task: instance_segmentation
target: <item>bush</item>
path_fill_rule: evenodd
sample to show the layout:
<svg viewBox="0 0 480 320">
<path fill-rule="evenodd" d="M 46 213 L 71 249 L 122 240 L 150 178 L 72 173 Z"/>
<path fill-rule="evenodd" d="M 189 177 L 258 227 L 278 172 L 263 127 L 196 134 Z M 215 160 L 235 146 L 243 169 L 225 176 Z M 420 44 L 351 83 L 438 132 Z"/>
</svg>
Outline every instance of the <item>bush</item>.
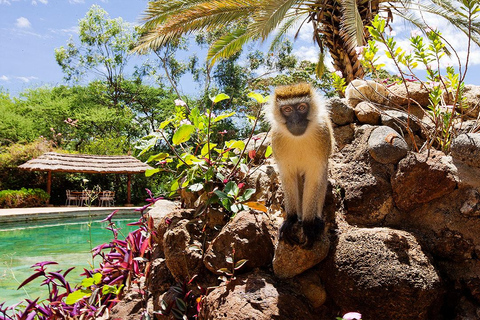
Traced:
<svg viewBox="0 0 480 320">
<path fill-rule="evenodd" d="M 20 190 L 6 190 L 0 191 L 0 208 L 12 208 L 31 207 L 44 206 L 49 199 L 49 195 L 44 190 L 40 189 L 29 189 L 23 188 Z"/>
</svg>

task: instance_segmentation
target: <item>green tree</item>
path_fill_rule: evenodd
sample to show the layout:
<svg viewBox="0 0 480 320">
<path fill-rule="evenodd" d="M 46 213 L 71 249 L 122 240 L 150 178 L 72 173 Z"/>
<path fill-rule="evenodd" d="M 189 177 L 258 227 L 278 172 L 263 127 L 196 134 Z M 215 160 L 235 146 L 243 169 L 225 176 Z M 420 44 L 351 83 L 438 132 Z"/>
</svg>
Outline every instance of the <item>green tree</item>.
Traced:
<svg viewBox="0 0 480 320">
<path fill-rule="evenodd" d="M 55 57 L 57 62 L 61 67 L 67 81 L 77 81 L 83 78 L 87 72 L 91 72 L 94 76 L 102 78 L 108 85 L 108 94 L 110 104 L 114 106 L 118 106 L 122 90 L 121 85 L 124 78 L 124 72 L 130 56 L 129 52 L 134 42 L 136 41 L 137 33 L 134 27 L 120 18 L 111 19 L 106 11 L 97 5 L 93 5 L 87 13 L 85 17 L 79 21 L 79 36 L 80 44 L 76 45 L 71 37 L 66 46 L 55 48 Z"/>
<path fill-rule="evenodd" d="M 158 48 L 185 34 L 207 30 L 218 30 L 234 23 L 237 27 L 232 31 L 223 35 L 210 47 L 208 58 L 213 63 L 219 58 L 229 57 L 238 52 L 243 45 L 253 40 L 265 40 L 271 36 L 274 31 L 279 30 L 273 41 L 273 47 L 284 37 L 289 30 L 298 25 L 302 26 L 309 23 L 313 26 L 313 36 L 320 49 L 320 53 L 317 73 L 322 74 L 324 70 L 324 53 L 326 48 L 332 57 L 335 70 L 341 71 L 348 82 L 358 77 L 363 77 L 364 72 L 354 48 L 365 44 L 365 38 L 369 38 L 366 26 L 371 26 L 371 21 L 375 15 L 382 12 L 391 17 L 393 12 L 420 27 L 426 27 L 424 22 L 411 15 L 411 10 L 419 9 L 424 13 L 433 13 L 446 19 L 480 45 L 480 22 L 475 8 L 479 6 L 477 0 L 463 0 L 453 3 L 448 0 L 430 0 L 426 1 L 408 0 L 404 1 L 368 0 L 346 0 L 342 1 L 328 0 L 323 1 L 315 0 L 300 1 L 290 0 L 201 1 L 195 0 L 158 0 L 150 1 L 146 10 L 144 28 L 149 31 L 140 38 L 135 50 L 142 51 Z M 461 6 L 468 8 L 462 11 Z M 471 20 L 476 13 L 476 18 Z"/>
<path fill-rule="evenodd" d="M 34 123 L 33 119 L 24 117 L 18 112 L 14 101 L 7 92 L 0 90 L 0 146 L 6 146 L 21 141 L 32 141 L 38 136 L 33 128 L 34 127 Z"/>
</svg>

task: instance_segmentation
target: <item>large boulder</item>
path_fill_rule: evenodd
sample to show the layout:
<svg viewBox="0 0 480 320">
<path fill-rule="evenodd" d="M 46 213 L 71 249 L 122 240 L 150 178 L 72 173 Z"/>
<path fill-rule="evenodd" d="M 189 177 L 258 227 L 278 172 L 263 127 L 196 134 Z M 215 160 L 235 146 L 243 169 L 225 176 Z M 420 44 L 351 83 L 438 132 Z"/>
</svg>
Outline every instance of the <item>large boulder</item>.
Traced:
<svg viewBox="0 0 480 320">
<path fill-rule="evenodd" d="M 410 130 L 414 132 L 419 132 L 420 130 L 419 119 L 415 116 L 411 114 L 409 118 L 408 113 L 400 111 L 392 110 L 385 110 L 381 116 L 381 123 L 382 125 L 390 127 L 400 133 L 408 134 L 406 128 L 408 122 Z"/>
<path fill-rule="evenodd" d="M 217 320 L 221 319 L 230 320 L 269 320 L 274 319 L 281 320 L 304 319 L 314 319 L 316 315 L 311 309 L 305 299 L 292 292 L 290 286 L 281 283 L 272 279 L 269 275 L 260 273 L 250 273 L 250 274 L 238 277 L 234 282 L 217 287 L 204 298 L 203 305 L 200 315 L 200 319 L 211 320 Z"/>
<path fill-rule="evenodd" d="M 317 267 L 327 288 L 327 293 L 343 311 L 357 310 L 362 314 L 364 319 L 392 320 L 433 319 L 429 312 L 441 294 L 441 286 L 439 276 L 416 240 L 410 233 L 386 228 L 359 229 L 350 227 L 339 235 L 336 247 L 326 260 Z"/>
<path fill-rule="evenodd" d="M 274 245 L 267 224 L 269 223 L 266 215 L 258 211 L 251 210 L 251 211 L 240 211 L 231 222 L 226 225 L 215 239 L 210 244 L 204 255 L 204 265 L 214 274 L 223 274 L 217 270 L 224 268 L 230 268 L 231 266 L 227 261 L 227 257 L 234 257 L 235 262 L 244 259 L 248 260 L 240 272 L 259 267 L 264 267 L 268 265 L 272 262 L 274 251 Z"/>
<path fill-rule="evenodd" d="M 395 164 L 407 155 L 408 150 L 408 146 L 402 136 L 393 129 L 389 127 L 385 126 L 381 126 L 372 131 L 368 141 L 368 146 L 370 154 L 375 160 L 381 163 L 386 164 Z"/>
<path fill-rule="evenodd" d="M 362 101 L 357 104 L 354 109 L 355 114 L 359 122 L 365 124 L 376 125 L 380 123 L 381 117 L 380 113 L 374 105 L 366 101 Z"/>
<path fill-rule="evenodd" d="M 406 82 L 408 83 L 396 84 L 390 87 L 388 97 L 389 102 L 388 104 L 396 107 L 401 106 L 407 106 L 409 98 L 412 105 L 417 105 L 422 107 L 427 108 L 430 103 L 429 100 L 429 90 L 425 86 L 425 85 L 419 82 Z"/>
<path fill-rule="evenodd" d="M 329 111 L 330 109 L 330 117 L 333 123 L 337 125 L 342 126 L 354 122 L 354 113 L 353 108 L 348 105 L 345 100 L 337 97 L 333 97 L 326 101 L 326 106 Z"/>
<path fill-rule="evenodd" d="M 367 80 L 355 79 L 348 85 L 345 91 L 345 96 L 350 106 L 355 107 L 359 102 L 364 101 L 368 101 L 377 104 L 383 105 L 387 100 L 388 93 L 385 86 L 372 80 Z"/>
<path fill-rule="evenodd" d="M 465 100 L 464 100 L 463 104 L 464 108 L 460 111 L 464 114 L 472 118 L 477 118 L 479 114 L 480 110 L 480 86 L 470 85 L 466 85 L 464 89 L 463 96 Z"/>
<path fill-rule="evenodd" d="M 330 169 L 331 177 L 335 182 L 333 189 L 343 193 L 343 205 L 345 209 L 346 220 L 350 223 L 365 226 L 374 226 L 382 223 L 386 215 L 390 213 L 393 209 L 392 192 L 390 182 L 390 177 L 394 169 L 393 164 L 384 165 L 371 159 L 368 148 L 368 141 L 371 134 L 375 127 L 366 125 L 357 128 L 356 137 L 352 144 L 346 146 L 341 152 L 334 155 L 330 164 Z"/>
<path fill-rule="evenodd" d="M 312 249 L 305 249 L 298 245 L 293 245 L 289 244 L 284 241 L 279 241 L 275 249 L 275 253 L 273 261 L 273 270 L 276 276 L 283 279 L 290 278 L 300 274 L 314 266 L 323 260 L 327 256 L 330 246 L 330 242 L 325 232 L 314 242 Z M 300 224 L 296 223 L 292 231 L 296 234 L 297 238 L 301 238 Z"/>
<path fill-rule="evenodd" d="M 164 252 L 166 264 L 169 270 L 176 281 L 182 282 L 190 279 L 201 272 L 203 267 L 201 250 L 202 246 L 200 239 L 198 229 L 202 226 L 190 223 L 189 219 L 183 219 L 178 221 L 172 221 L 165 233 L 163 237 Z"/>
<path fill-rule="evenodd" d="M 451 167 L 441 160 L 446 156 L 439 151 L 431 150 L 430 153 L 426 152 L 420 154 L 416 153 L 409 153 L 405 158 L 400 161 L 395 175 L 392 179 L 393 197 L 396 205 L 400 210 L 409 211 L 423 204 L 446 195 L 455 189 L 457 185 L 456 177 Z"/>
<path fill-rule="evenodd" d="M 348 124 L 350 125 L 346 125 L 335 127 L 334 126 L 333 130 L 335 141 L 335 145 L 338 150 L 342 150 L 346 145 L 351 143 L 353 141 L 355 132 L 355 124 Z"/>
<path fill-rule="evenodd" d="M 480 167 L 480 133 L 468 133 L 466 134 L 462 134 L 453 139 L 451 150 L 451 154 L 453 158 L 461 161 L 468 165 L 476 167 Z"/>
</svg>

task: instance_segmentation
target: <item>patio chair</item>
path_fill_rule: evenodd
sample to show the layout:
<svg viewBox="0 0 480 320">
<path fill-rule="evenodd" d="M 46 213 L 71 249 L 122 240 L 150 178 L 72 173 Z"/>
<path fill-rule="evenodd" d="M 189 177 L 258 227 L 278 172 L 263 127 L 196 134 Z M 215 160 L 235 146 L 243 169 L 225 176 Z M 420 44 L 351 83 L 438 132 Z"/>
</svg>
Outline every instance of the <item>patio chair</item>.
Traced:
<svg viewBox="0 0 480 320">
<path fill-rule="evenodd" d="M 103 191 L 99 196 L 99 198 L 100 206 L 104 206 L 105 203 L 105 206 L 113 206 L 114 204 L 115 191 Z"/>
<path fill-rule="evenodd" d="M 87 205 L 88 207 L 91 203 L 92 194 L 92 190 L 83 190 L 81 195 L 79 197 L 79 205 L 82 206 Z"/>
<path fill-rule="evenodd" d="M 65 205 L 68 206 L 70 206 L 72 202 L 77 206 L 78 206 L 79 197 L 76 195 L 72 194 L 72 191 L 70 190 L 66 190 L 66 201 Z"/>
</svg>

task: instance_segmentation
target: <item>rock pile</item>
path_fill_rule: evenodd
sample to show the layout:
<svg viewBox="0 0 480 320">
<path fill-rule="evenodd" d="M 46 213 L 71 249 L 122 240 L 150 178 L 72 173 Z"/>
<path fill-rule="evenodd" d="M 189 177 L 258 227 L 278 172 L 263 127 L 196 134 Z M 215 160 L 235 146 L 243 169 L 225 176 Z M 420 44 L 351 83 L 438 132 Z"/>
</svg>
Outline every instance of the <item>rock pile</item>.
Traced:
<svg viewBox="0 0 480 320">
<path fill-rule="evenodd" d="M 328 101 L 337 142 L 337 151 L 330 160 L 330 179 L 324 211 L 328 230 L 310 251 L 277 241 L 278 228 L 282 222 L 282 196 L 274 162 L 261 165 L 246 182 L 258 190 L 253 199 L 269 203 L 269 214 L 257 211 L 242 211 L 218 229 L 212 227 L 208 234 L 204 232 L 205 222 L 194 218 L 193 210 L 173 208 L 171 202 L 160 202 L 149 212 L 156 220 L 157 236 L 156 255 L 145 283 L 150 296 L 147 311 L 159 310 L 162 301 L 174 301 L 176 293 L 170 288 L 177 282 L 187 281 L 195 275 L 202 288 L 210 288 L 204 295 L 200 319 L 333 319 L 349 311 L 358 311 L 367 319 L 480 319 L 480 137 L 480 133 L 472 133 L 477 126 L 475 120 L 465 118 L 471 132 L 457 135 L 451 142 L 451 155 L 425 146 L 432 122 L 425 110 L 428 105 L 425 88 L 415 83 L 408 84 L 411 97 L 410 104 L 401 85 L 387 88 L 375 83 L 354 81 L 355 87 L 347 90 L 345 99 L 334 98 Z M 480 88 L 467 86 L 465 117 L 479 115 Z M 129 295 L 115 310 L 133 314 L 145 306 L 135 302 L 135 296 Z M 234 261 L 247 260 L 227 281 L 217 280 L 223 269 L 231 267 L 231 256 Z M 157 314 L 156 319 L 168 319 Z"/>
</svg>

